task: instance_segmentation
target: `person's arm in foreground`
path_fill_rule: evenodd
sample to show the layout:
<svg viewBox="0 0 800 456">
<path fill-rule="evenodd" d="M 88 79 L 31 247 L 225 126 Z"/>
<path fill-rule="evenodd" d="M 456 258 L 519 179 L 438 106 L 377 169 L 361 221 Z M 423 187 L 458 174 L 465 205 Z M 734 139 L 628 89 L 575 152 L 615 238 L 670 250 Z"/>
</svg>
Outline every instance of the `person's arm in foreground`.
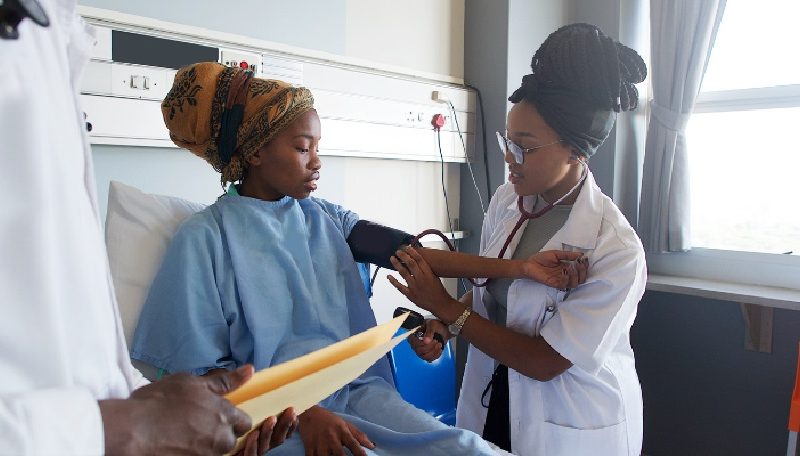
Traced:
<svg viewBox="0 0 800 456">
<path fill-rule="evenodd" d="M 246 365 L 234 371 L 203 377 L 180 374 L 172 375 L 134 391 L 128 399 L 111 399 L 98 401 L 105 438 L 105 453 L 111 455 L 175 454 L 222 455 L 232 449 L 237 439 L 251 428 L 251 420 L 246 414 L 236 408 L 222 396 L 244 384 L 253 374 L 252 366 Z"/>
</svg>

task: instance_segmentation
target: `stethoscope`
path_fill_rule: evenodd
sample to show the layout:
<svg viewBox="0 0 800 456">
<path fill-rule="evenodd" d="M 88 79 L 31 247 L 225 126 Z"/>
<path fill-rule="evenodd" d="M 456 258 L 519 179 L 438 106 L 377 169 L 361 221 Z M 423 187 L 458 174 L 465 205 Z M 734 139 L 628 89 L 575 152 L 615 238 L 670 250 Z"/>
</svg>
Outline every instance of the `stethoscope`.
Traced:
<svg viewBox="0 0 800 456">
<path fill-rule="evenodd" d="M 523 201 L 523 196 L 519 196 L 517 202 L 518 209 L 520 213 L 520 217 L 506 239 L 498 255 L 498 259 L 503 259 L 510 244 L 519 230 L 526 221 L 539 218 L 546 214 L 580 188 L 588 176 L 588 164 L 581 160 L 583 166 L 583 170 L 580 178 L 576 184 L 565 194 L 552 203 L 548 203 L 545 207 L 533 213 L 526 210 Z M 413 241 L 416 243 L 423 237 L 430 235 L 435 235 L 441 238 L 447 245 L 451 251 L 455 251 L 455 247 L 447 237 L 440 231 L 436 229 L 429 229 L 422 232 L 415 237 Z M 472 278 L 468 278 L 469 282 L 476 287 L 486 287 L 489 281 L 487 280 L 481 283 Z M 538 201 L 539 195 L 536 196 Z"/>
<path fill-rule="evenodd" d="M 526 221 L 538 218 L 544 215 L 576 191 L 585 181 L 588 176 L 588 164 L 584 161 L 580 161 L 583 165 L 582 175 L 576 184 L 564 195 L 538 211 L 531 213 L 524 208 L 523 197 L 519 196 L 517 202 L 518 209 L 520 213 L 520 217 L 506 239 L 498 255 L 499 260 L 503 258 L 508 247 L 518 231 Z M 492 388 L 496 381 L 500 381 L 502 369 L 507 369 L 504 365 L 498 364 L 481 395 L 481 405 L 485 408 L 490 407 L 485 402 L 487 395 Z M 553 315 L 557 309 L 553 304 L 546 307 L 539 324 L 540 326 L 544 324 L 548 315 Z M 478 284 L 470 278 L 470 282 L 477 287 L 484 287 L 488 284 L 488 280 L 481 284 Z M 537 205 L 535 200 L 534 207 Z"/>
<path fill-rule="evenodd" d="M 588 176 L 588 165 L 584 161 L 580 161 L 583 165 L 583 170 L 580 178 L 576 184 L 565 194 L 554 202 L 548 204 L 543 208 L 533 213 L 529 212 L 524 208 L 523 197 L 519 195 L 517 202 L 518 209 L 521 215 L 519 219 L 505 241 L 498 255 L 499 260 L 503 258 L 507 249 L 517 232 L 526 221 L 538 218 L 544 215 L 571 195 L 581 186 Z M 539 195 L 536 197 L 538 202 Z M 533 204 L 535 208 L 536 203 Z"/>
</svg>

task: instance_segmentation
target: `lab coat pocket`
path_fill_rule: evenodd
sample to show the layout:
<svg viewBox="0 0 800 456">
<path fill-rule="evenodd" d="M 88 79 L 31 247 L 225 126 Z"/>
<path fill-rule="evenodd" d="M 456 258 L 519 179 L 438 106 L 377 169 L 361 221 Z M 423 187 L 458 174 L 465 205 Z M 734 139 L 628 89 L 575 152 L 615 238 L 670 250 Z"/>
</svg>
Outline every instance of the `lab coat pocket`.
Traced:
<svg viewBox="0 0 800 456">
<path fill-rule="evenodd" d="M 616 456 L 628 454 L 626 431 L 626 424 L 624 421 L 613 425 L 592 429 L 581 429 L 544 422 L 543 435 L 545 453 L 549 456 L 580 456 L 584 455 L 599 456 Z"/>
</svg>

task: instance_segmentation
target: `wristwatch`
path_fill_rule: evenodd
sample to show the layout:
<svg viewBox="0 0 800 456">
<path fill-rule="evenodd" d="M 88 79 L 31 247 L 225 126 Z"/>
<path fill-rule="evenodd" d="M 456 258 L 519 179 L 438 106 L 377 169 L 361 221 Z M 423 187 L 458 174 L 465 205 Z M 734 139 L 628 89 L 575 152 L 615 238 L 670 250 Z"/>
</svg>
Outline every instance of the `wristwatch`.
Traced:
<svg viewBox="0 0 800 456">
<path fill-rule="evenodd" d="M 452 324 L 448 325 L 448 330 L 452 336 L 458 336 L 460 333 L 467 319 L 472 313 L 471 309 L 468 306 L 461 315 Z"/>
</svg>

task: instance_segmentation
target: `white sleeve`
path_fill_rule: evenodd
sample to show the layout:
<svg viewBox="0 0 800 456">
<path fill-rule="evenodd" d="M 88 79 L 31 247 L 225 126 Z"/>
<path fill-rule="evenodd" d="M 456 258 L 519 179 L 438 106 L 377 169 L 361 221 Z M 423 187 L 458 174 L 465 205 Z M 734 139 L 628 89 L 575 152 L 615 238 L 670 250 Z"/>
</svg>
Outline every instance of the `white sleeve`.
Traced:
<svg viewBox="0 0 800 456">
<path fill-rule="evenodd" d="M 131 365 L 130 370 L 128 374 L 130 379 L 131 385 L 131 392 L 138 389 L 151 383 L 137 368 Z"/>
<path fill-rule="evenodd" d="M 628 245 L 613 249 L 599 258 L 590 258 L 589 275 L 587 282 L 572 290 L 568 297 L 558 305 L 556 313 L 542 328 L 541 335 L 553 349 L 577 366 L 592 374 L 596 374 L 604 363 L 607 356 L 616 346 L 624 332 L 629 331 L 635 317 L 638 304 L 643 294 L 646 281 L 646 270 L 644 253 L 639 246 Z"/>
<path fill-rule="evenodd" d="M 0 395 L 0 453 L 19 455 L 99 455 L 104 453 L 103 427 L 98 404 L 87 389 L 80 388 L 40 389 L 29 393 Z"/>
</svg>

